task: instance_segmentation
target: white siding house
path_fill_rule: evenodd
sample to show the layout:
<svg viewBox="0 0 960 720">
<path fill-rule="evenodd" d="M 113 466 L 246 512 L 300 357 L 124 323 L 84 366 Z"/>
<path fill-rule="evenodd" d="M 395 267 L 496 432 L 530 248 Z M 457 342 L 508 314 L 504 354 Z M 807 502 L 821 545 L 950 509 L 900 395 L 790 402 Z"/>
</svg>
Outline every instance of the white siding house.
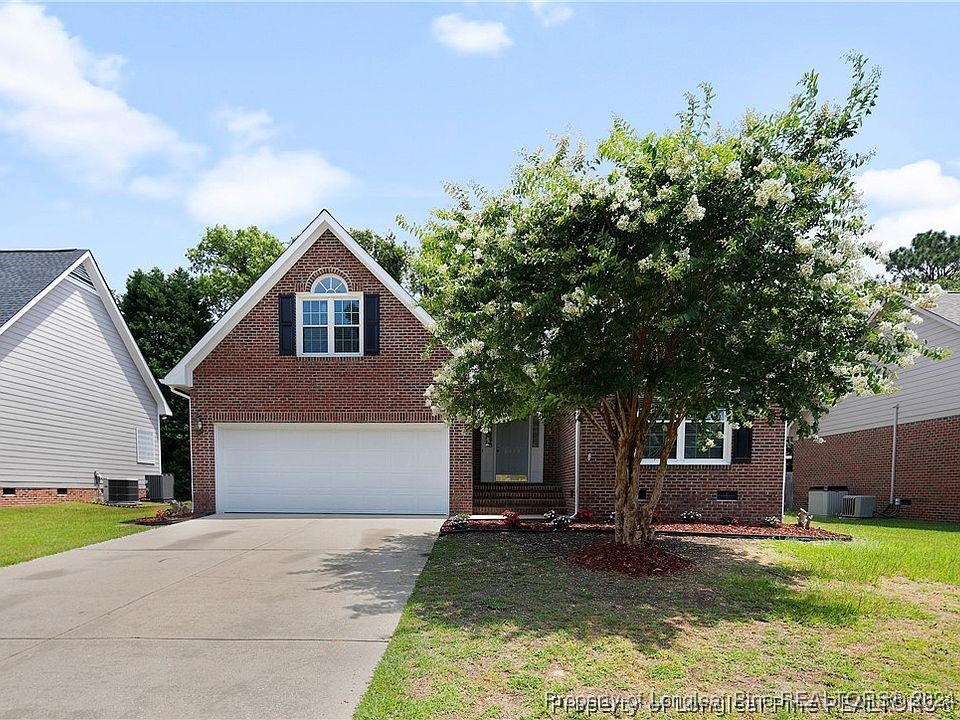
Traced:
<svg viewBox="0 0 960 720">
<path fill-rule="evenodd" d="M 824 436 L 890 426 L 894 419 L 894 406 L 899 405 L 899 423 L 904 424 L 933 419 L 960 415 L 960 293 L 948 293 L 940 297 L 937 308 L 918 311 L 924 322 L 914 328 L 918 336 L 933 346 L 949 349 L 953 353 L 944 360 L 934 361 L 920 358 L 915 366 L 899 370 L 898 391 L 888 395 L 852 396 L 842 401 L 820 421 L 820 434 Z"/>
<path fill-rule="evenodd" d="M 14 502 L 29 489 L 57 488 L 71 496 L 93 497 L 96 490 L 94 475 L 143 480 L 145 475 L 161 473 L 159 434 L 160 416 L 171 414 L 157 384 L 127 328 L 90 252 L 81 250 L 62 251 L 0 251 L 0 482 L 5 500 Z"/>
</svg>

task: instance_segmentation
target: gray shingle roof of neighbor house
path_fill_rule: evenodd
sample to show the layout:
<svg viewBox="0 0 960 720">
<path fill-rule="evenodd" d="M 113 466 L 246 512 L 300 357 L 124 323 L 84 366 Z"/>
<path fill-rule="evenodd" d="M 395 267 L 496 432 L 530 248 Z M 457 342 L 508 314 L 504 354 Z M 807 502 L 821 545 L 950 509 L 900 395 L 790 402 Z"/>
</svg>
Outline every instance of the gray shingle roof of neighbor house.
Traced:
<svg viewBox="0 0 960 720">
<path fill-rule="evenodd" d="M 960 292 L 955 291 L 945 293 L 936 299 L 937 306 L 928 311 L 960 326 Z"/>
<path fill-rule="evenodd" d="M 81 249 L 65 249 L 63 250 L 0 250 L 0 325 L 4 324 L 54 281 L 88 251 Z"/>
</svg>

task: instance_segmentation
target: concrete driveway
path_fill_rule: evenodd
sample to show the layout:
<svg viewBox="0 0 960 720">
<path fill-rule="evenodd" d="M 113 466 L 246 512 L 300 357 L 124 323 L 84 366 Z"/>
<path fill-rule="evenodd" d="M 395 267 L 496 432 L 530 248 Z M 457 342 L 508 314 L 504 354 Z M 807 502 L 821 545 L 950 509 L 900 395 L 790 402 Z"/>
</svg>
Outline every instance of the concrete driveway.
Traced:
<svg viewBox="0 0 960 720">
<path fill-rule="evenodd" d="M 0 717 L 193 718 L 349 718 L 361 698 L 443 522 L 440 518 L 228 515 L 194 520 L 0 569 Z"/>
</svg>

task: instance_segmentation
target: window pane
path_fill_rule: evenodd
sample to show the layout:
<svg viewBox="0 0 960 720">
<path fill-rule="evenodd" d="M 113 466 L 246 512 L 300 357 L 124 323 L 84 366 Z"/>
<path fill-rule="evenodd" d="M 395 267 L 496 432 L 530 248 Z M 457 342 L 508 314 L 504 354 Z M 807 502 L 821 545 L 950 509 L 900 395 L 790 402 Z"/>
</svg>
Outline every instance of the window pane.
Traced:
<svg viewBox="0 0 960 720">
<path fill-rule="evenodd" d="M 360 331 L 359 327 L 334 327 L 334 352 L 339 353 L 357 353 L 360 349 Z"/>
<path fill-rule="evenodd" d="M 689 459 L 723 459 L 723 423 L 710 423 L 700 424 L 692 422 L 687 422 L 685 428 L 684 458 Z M 700 444 L 713 442 L 713 447 L 701 449 Z"/>
<path fill-rule="evenodd" d="M 359 300 L 334 300 L 334 325 L 358 325 L 360 315 L 359 304 Z"/>
<path fill-rule="evenodd" d="M 303 330 L 303 353 L 328 353 L 328 335 L 326 327 L 305 327 Z"/>
<path fill-rule="evenodd" d="M 666 436 L 667 423 L 657 423 L 652 426 L 648 436 L 645 450 L 644 457 L 648 459 L 659 459 L 660 455 Z M 671 460 L 676 458 L 676 446 L 675 443 L 668 456 Z"/>
<path fill-rule="evenodd" d="M 327 302 L 320 300 L 305 300 L 302 305 L 303 313 L 302 325 L 306 326 L 327 325 Z"/>
<path fill-rule="evenodd" d="M 347 292 L 347 288 L 344 282 L 339 278 L 331 276 L 329 277 L 321 278 L 314 286 L 313 291 L 317 293 L 343 293 Z"/>
</svg>

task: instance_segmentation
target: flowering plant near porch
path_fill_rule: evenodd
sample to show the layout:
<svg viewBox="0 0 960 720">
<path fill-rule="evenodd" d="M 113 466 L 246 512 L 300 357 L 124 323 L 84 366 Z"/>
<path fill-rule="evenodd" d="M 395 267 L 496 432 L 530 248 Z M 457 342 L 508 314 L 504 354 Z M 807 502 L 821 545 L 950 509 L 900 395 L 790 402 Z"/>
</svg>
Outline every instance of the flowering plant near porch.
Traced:
<svg viewBox="0 0 960 720">
<path fill-rule="evenodd" d="M 806 74 L 788 110 L 765 115 L 750 112 L 732 132 L 710 121 L 711 89 L 690 97 L 677 129 L 664 135 L 640 134 L 620 119 L 594 153 L 561 137 L 553 152 L 524 153 L 508 188 L 498 193 L 450 187 L 453 207 L 436 210 L 425 225 L 411 227 L 423 244 L 418 268 L 426 290 L 421 302 L 437 320 L 435 342 L 453 351 L 426 394 L 428 403 L 447 418 L 485 429 L 496 423 L 537 413 L 547 418 L 576 409 L 611 442 L 616 460 L 615 521 L 617 542 L 644 545 L 653 541 L 653 515 L 663 494 L 668 458 L 684 418 L 705 423 L 723 410 L 732 423 L 748 423 L 761 416 L 796 423 L 801 435 L 814 433 L 821 414 L 849 393 L 883 392 L 894 386 L 896 367 L 939 353 L 919 343 L 909 325 L 917 321 L 912 305 L 929 301 L 912 288 L 865 277 L 860 258 L 879 255 L 862 241 L 867 226 L 852 174 L 865 160 L 845 147 L 876 103 L 878 75 L 855 56 L 850 94 L 838 105 L 820 104 L 817 74 Z M 652 428 L 663 441 L 652 450 L 659 463 L 648 502 L 638 503 L 639 471 Z"/>
</svg>

